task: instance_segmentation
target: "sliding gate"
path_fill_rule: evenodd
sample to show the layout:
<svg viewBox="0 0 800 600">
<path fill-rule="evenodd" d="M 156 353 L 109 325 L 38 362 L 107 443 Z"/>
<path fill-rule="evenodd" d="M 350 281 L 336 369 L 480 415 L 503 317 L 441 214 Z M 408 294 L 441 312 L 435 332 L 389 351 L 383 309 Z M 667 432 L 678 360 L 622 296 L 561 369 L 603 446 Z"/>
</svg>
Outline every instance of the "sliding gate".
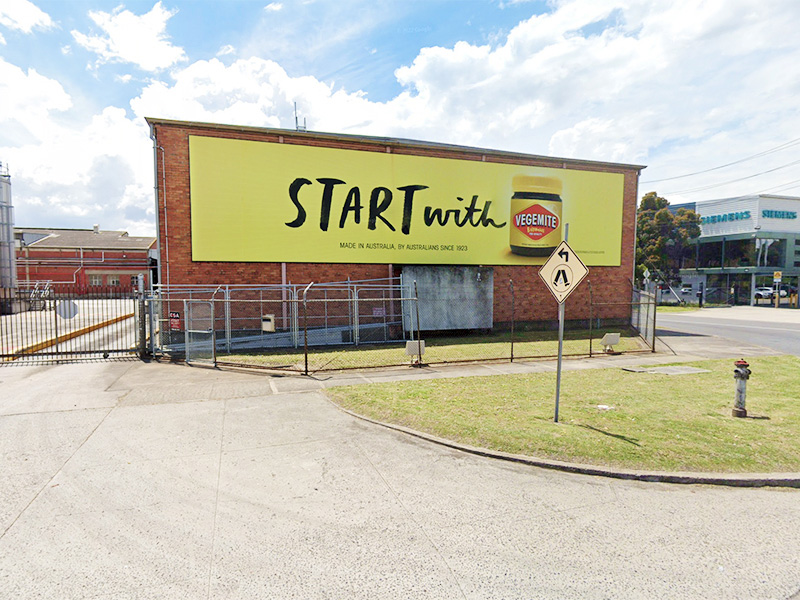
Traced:
<svg viewBox="0 0 800 600">
<path fill-rule="evenodd" d="M 138 342 L 137 317 L 139 309 L 135 291 L 129 288 L 115 287 L 83 287 L 42 284 L 29 289 L 18 289 L 5 296 L 0 315 L 0 364 L 12 364 L 46 362 L 59 362 L 136 355 Z"/>
</svg>

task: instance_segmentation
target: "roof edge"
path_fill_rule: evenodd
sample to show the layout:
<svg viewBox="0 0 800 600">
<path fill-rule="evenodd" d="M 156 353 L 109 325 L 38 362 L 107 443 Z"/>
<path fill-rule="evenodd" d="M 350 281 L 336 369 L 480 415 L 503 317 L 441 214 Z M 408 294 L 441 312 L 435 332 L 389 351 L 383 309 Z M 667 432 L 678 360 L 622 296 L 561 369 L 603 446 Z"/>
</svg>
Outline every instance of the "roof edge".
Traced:
<svg viewBox="0 0 800 600">
<path fill-rule="evenodd" d="M 314 139 L 361 141 L 384 144 L 388 146 L 411 147 L 430 149 L 446 149 L 465 152 L 488 154 L 501 157 L 535 159 L 557 161 L 574 164 L 592 166 L 601 166 L 640 171 L 648 167 L 644 165 L 640 165 L 540 155 L 486 148 L 400 138 L 323 132 L 297 131 L 299 130 L 189 121 L 174 120 L 148 117 L 144 117 L 149 126 L 158 125 L 178 126 L 186 128 L 213 129 L 223 131 L 263 133 Z"/>
</svg>

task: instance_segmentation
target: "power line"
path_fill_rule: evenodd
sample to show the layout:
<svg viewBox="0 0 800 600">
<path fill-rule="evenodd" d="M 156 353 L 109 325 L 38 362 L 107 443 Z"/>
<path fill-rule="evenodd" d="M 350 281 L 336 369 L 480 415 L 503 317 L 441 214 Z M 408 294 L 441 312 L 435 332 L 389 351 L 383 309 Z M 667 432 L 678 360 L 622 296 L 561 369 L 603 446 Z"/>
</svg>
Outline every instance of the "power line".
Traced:
<svg viewBox="0 0 800 600">
<path fill-rule="evenodd" d="M 786 164 L 748 176 L 710 185 L 684 190 L 666 192 L 662 195 L 669 195 L 691 193 L 702 191 L 750 179 L 782 169 L 798 164 L 800 164 L 800 159 Z"/>
<path fill-rule="evenodd" d="M 783 191 L 800 187 L 800 178 L 792 181 L 786 182 L 777 186 L 775 186 L 755 193 L 758 194 L 764 194 L 772 192 Z"/>
<path fill-rule="evenodd" d="M 729 163 L 704 170 L 677 176 L 653 180 L 642 181 L 641 183 L 644 184 L 656 183 L 680 179 L 710 172 L 738 164 L 779 151 L 800 143 L 800 138 L 797 138 L 768 150 Z"/>
</svg>

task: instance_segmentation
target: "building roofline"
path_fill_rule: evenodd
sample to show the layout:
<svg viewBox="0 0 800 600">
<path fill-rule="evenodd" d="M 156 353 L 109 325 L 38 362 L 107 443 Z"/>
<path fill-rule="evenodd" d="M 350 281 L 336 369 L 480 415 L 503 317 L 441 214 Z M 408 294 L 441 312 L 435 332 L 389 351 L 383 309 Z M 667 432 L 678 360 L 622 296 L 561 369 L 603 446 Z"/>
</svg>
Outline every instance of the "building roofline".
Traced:
<svg viewBox="0 0 800 600">
<path fill-rule="evenodd" d="M 41 234 L 45 236 L 32 242 L 27 247 L 77 249 L 82 248 L 86 249 L 109 250 L 147 251 L 152 248 L 156 240 L 155 236 L 129 236 L 126 231 L 110 230 L 101 230 L 99 234 L 117 234 L 117 237 L 110 239 L 104 236 L 97 236 L 101 239 L 94 240 L 87 235 L 86 243 L 78 243 L 61 240 L 59 244 L 50 247 L 49 241 L 60 233 L 83 233 L 91 235 L 95 235 L 92 229 L 73 228 L 23 227 L 14 226 L 13 232 Z M 121 244 L 114 242 L 119 240 L 125 241 Z M 93 243 L 88 243 L 90 239 Z"/>
<path fill-rule="evenodd" d="M 230 132 L 271 134 L 291 137 L 313 139 L 324 139 L 330 141 L 358 141 L 374 143 L 390 146 L 436 150 L 447 150 L 485 154 L 499 157 L 510 158 L 535 159 L 553 161 L 558 161 L 575 165 L 597 166 L 640 171 L 646 168 L 646 165 L 640 165 L 548 156 L 459 145 L 400 138 L 320 132 L 300 131 L 288 129 L 233 125 L 191 121 L 184 121 L 145 117 L 146 122 L 151 126 L 157 125 L 178 126 L 184 128 L 211 129 Z"/>
<path fill-rule="evenodd" d="M 688 202 L 684 202 L 677 204 L 670 204 L 670 208 L 674 207 L 678 208 L 690 205 L 702 205 L 708 203 L 731 201 L 739 200 L 768 199 L 788 200 L 795 201 L 800 201 L 800 197 L 796 196 L 790 196 L 771 194 L 747 194 L 747 195 L 701 200 Z"/>
</svg>

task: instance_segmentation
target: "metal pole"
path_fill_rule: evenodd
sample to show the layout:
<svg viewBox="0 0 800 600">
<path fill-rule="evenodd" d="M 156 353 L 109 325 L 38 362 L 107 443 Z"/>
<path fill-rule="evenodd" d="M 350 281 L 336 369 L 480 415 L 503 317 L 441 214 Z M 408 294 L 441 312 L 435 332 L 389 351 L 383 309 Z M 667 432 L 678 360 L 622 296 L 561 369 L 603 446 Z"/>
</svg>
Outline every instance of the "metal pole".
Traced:
<svg viewBox="0 0 800 600">
<path fill-rule="evenodd" d="M 415 302 L 416 312 L 417 337 L 418 359 L 418 367 L 421 368 L 422 366 L 421 337 L 420 331 L 419 308 L 419 299 L 417 285 L 417 281 L 414 279 Z"/>
<path fill-rule="evenodd" d="M 229 286 L 226 286 L 224 295 L 225 317 L 225 329 L 226 343 L 225 345 L 227 354 L 231 354 L 232 350 L 232 328 L 231 305 L 231 298 Z"/>
<path fill-rule="evenodd" d="M 312 281 L 304 290 L 303 295 L 304 317 L 304 375 L 308 376 L 308 362 L 307 319 L 307 293 L 314 284 Z"/>
<path fill-rule="evenodd" d="M 560 388 L 562 368 L 563 344 L 564 322 L 564 312 L 565 306 L 564 302 L 559 302 L 559 335 L 558 350 L 557 373 L 554 422 L 558 423 L 559 410 Z M 565 230 L 564 241 L 567 242 L 569 233 L 569 224 L 565 222 Z"/>
<path fill-rule="evenodd" d="M 558 424 L 559 416 L 559 406 L 560 390 L 562 366 L 563 343 L 564 323 L 564 302 L 559 303 L 559 331 L 558 354 L 557 373 L 554 422 Z"/>
<path fill-rule="evenodd" d="M 652 343 L 651 352 L 654 353 L 656 352 L 656 325 L 657 309 L 657 305 L 653 297 L 653 311 L 652 330 L 653 328 L 652 335 Z"/>
<path fill-rule="evenodd" d="M 140 359 L 144 359 L 147 353 L 147 342 L 146 344 L 147 328 L 144 289 L 144 275 L 140 273 L 138 276 L 138 291 L 139 299 L 138 303 L 139 311 L 139 342 L 138 346 Z"/>
<path fill-rule="evenodd" d="M 513 362 L 514 358 L 514 337 L 515 315 L 515 295 L 513 281 L 511 278 L 509 282 L 511 294 L 511 335 L 510 362 L 514 363 Z"/>
<path fill-rule="evenodd" d="M 216 343 L 217 345 L 216 332 L 216 299 L 212 297 L 211 304 L 211 337 L 212 359 L 213 366 L 216 368 L 217 364 L 217 350 Z"/>
<path fill-rule="evenodd" d="M 55 290 L 50 290 L 52 294 L 53 302 L 52 301 L 53 313 L 54 326 L 55 340 L 55 349 L 56 355 L 58 355 L 59 349 L 58 321 L 58 317 L 56 307 Z"/>
<path fill-rule="evenodd" d="M 593 298 L 591 282 L 587 280 L 587 284 L 589 288 L 589 295 L 590 299 L 589 312 L 589 355 L 591 359 L 593 350 L 592 342 L 593 330 Z"/>
<path fill-rule="evenodd" d="M 184 330 L 184 339 L 185 359 L 188 364 L 191 360 L 190 355 L 190 328 L 191 316 L 189 312 L 189 300 L 183 298 Z"/>
<path fill-rule="evenodd" d="M 353 317 L 351 320 L 352 332 L 352 336 L 355 346 L 359 346 L 360 328 L 358 292 L 357 286 L 352 293 L 353 300 L 352 307 L 350 302 L 348 302 L 348 308 L 352 311 Z M 350 290 L 348 287 L 348 294 L 350 294 Z"/>
</svg>

